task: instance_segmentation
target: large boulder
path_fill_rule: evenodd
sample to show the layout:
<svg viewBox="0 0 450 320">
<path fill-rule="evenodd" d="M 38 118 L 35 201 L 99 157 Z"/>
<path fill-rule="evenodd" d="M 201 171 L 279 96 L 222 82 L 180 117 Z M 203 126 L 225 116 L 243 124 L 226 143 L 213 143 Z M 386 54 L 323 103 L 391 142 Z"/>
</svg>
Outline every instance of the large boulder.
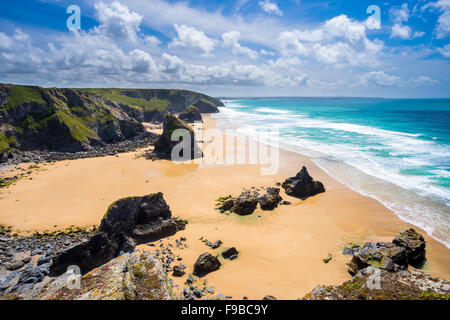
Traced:
<svg viewBox="0 0 450 320">
<path fill-rule="evenodd" d="M 369 266 L 374 266 L 387 271 L 394 272 L 402 269 L 406 269 L 408 265 L 406 251 L 404 248 L 389 242 L 372 243 L 368 242 L 359 250 L 354 254 L 349 266 L 348 270 L 350 274 L 354 275 L 359 271 Z"/>
<path fill-rule="evenodd" d="M 220 268 L 221 264 L 217 257 L 212 255 L 209 253 L 203 253 L 202 256 L 201 254 L 195 263 L 194 266 L 193 274 L 197 276 L 201 277 L 209 273 L 217 270 Z"/>
<path fill-rule="evenodd" d="M 171 212 L 161 193 L 156 193 L 141 197 L 131 197 L 119 200 L 111 205 L 101 222 L 98 232 L 91 238 L 87 241 L 78 245 L 68 249 L 53 259 L 50 271 L 52 275 L 59 275 L 66 272 L 68 266 L 73 265 L 79 266 L 83 274 L 124 253 L 133 251 L 136 245 L 153 241 L 175 234 L 179 230 L 184 229 L 184 224 L 180 221 L 171 219 Z"/>
<path fill-rule="evenodd" d="M 397 237 L 391 242 L 406 249 L 407 256 L 409 264 L 414 266 L 418 265 L 424 261 L 425 257 L 425 248 L 426 244 L 423 236 L 416 232 L 414 229 L 410 228 L 410 229 L 404 231 Z"/>
<path fill-rule="evenodd" d="M 233 211 L 237 214 L 242 215 L 248 215 L 252 214 L 255 210 L 257 206 L 258 202 L 258 193 L 254 191 L 252 192 L 247 190 L 247 191 L 242 192 L 238 198 L 234 201 Z"/>
<path fill-rule="evenodd" d="M 320 181 L 315 181 L 309 174 L 305 166 L 303 166 L 301 170 L 295 177 L 291 177 L 285 180 L 282 186 L 285 190 L 286 194 L 295 197 L 302 198 L 304 199 L 308 197 L 313 196 L 319 193 L 325 192 L 325 189 L 323 185 Z"/>
<path fill-rule="evenodd" d="M 349 273 L 353 275 L 365 268 L 369 266 L 375 266 L 390 272 L 394 272 L 403 269 L 407 269 L 408 265 L 416 266 L 422 263 L 425 258 L 425 242 L 423 236 L 418 233 L 413 229 L 409 229 L 399 233 L 401 234 L 391 242 L 380 242 L 375 244 L 368 242 L 364 246 L 354 253 L 348 269 Z"/>
<path fill-rule="evenodd" d="M 283 199 L 282 198 L 279 194 L 280 190 L 279 188 L 270 187 L 266 189 L 266 193 L 259 198 L 258 200 L 260 204 L 262 210 L 272 210 L 276 208 Z"/>
<path fill-rule="evenodd" d="M 189 106 L 185 111 L 181 112 L 178 116 L 178 118 L 184 121 L 189 122 L 202 122 L 202 118 L 200 113 L 198 109 L 197 108 L 193 106 Z"/>
<path fill-rule="evenodd" d="M 167 114 L 163 123 L 163 132 L 162 134 L 156 143 L 154 152 L 163 158 L 175 160 L 177 159 L 172 159 L 172 150 L 177 144 L 186 139 L 190 139 L 189 149 L 187 151 L 191 154 L 184 154 L 184 149 L 179 152 L 176 156 L 178 156 L 184 160 L 194 159 L 202 156 L 202 152 L 196 143 L 195 138 L 195 134 L 192 128 L 172 114 Z"/>
</svg>

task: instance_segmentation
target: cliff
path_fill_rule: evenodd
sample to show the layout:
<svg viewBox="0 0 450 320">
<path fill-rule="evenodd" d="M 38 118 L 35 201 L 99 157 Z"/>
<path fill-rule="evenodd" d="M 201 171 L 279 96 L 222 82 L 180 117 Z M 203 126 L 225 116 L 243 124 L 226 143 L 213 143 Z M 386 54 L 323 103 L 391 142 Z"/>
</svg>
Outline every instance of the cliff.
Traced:
<svg viewBox="0 0 450 320">
<path fill-rule="evenodd" d="M 178 90 L 142 89 L 66 89 L 0 84 L 0 163 L 8 161 L 16 150 L 28 151 L 41 150 L 68 152 L 75 152 L 88 150 L 93 147 L 114 143 L 137 137 L 145 132 L 142 122 L 161 122 L 168 112 L 176 113 L 184 111 L 187 107 L 193 105 L 202 112 L 218 112 L 217 106 L 222 106 L 220 100 L 195 92 Z"/>
</svg>

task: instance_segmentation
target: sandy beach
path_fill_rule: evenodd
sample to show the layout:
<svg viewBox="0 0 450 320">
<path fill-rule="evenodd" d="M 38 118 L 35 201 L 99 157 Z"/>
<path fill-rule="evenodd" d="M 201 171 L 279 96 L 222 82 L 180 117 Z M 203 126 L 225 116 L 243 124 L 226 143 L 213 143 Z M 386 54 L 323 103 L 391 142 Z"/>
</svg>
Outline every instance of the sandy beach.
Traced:
<svg viewBox="0 0 450 320">
<path fill-rule="evenodd" d="M 427 243 L 427 260 L 422 270 L 435 276 L 450 280 L 450 253 L 445 246 L 430 237 L 422 230 L 402 221 L 392 212 L 375 200 L 356 193 L 329 176 L 306 157 L 280 149 L 280 170 L 274 175 L 260 175 L 260 165 L 238 165 L 201 167 L 197 164 L 182 164 L 164 160 L 151 161 L 141 157 L 143 150 L 138 151 L 100 158 L 93 158 L 42 164 L 9 188 L 0 190 L 0 223 L 23 233 L 37 231 L 64 229 L 72 225 L 82 227 L 97 225 L 112 202 L 127 196 L 140 196 L 155 192 L 162 192 L 171 209 L 173 216 L 188 220 L 186 229 L 165 240 L 169 241 L 181 237 L 187 237 L 187 248 L 177 252 L 187 266 L 186 277 L 174 279 L 176 284 L 182 284 L 197 258 L 203 252 L 218 252 L 225 247 L 236 247 L 240 253 L 239 258 L 231 261 L 221 259 L 222 267 L 204 278 L 219 292 L 237 299 L 260 299 L 267 295 L 272 295 L 280 299 L 298 299 L 319 284 L 339 284 L 351 278 L 346 265 L 352 257 L 341 253 L 345 244 L 352 242 L 362 244 L 368 241 L 390 241 L 402 230 L 412 227 L 425 236 Z M 326 192 L 304 200 L 289 197 L 281 190 L 281 196 L 293 205 L 279 207 L 273 211 L 257 211 L 250 216 L 224 215 L 215 210 L 216 198 L 228 195 L 238 196 L 243 188 L 273 186 L 298 172 L 305 165 L 311 175 L 325 184 Z M 214 242 L 219 239 L 224 243 L 220 249 L 212 250 L 198 239 L 202 237 Z M 26 170 L 31 164 L 24 164 L 2 173 L 5 177 L 15 175 L 21 168 Z M 215 127 L 215 121 L 204 114 L 204 129 Z M 327 265 L 321 260 L 332 254 L 332 259 Z M 140 246 L 153 251 L 154 247 Z"/>
</svg>

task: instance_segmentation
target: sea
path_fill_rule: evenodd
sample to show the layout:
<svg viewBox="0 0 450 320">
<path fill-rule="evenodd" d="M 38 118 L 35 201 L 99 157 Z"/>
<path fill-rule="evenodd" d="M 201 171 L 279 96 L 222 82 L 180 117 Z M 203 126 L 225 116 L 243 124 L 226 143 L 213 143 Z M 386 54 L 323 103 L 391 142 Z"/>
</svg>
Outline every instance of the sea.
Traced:
<svg viewBox="0 0 450 320">
<path fill-rule="evenodd" d="M 421 228 L 434 238 L 450 248 L 450 99 L 394 99 L 372 98 L 247 98 L 222 100 L 226 106 L 221 108 L 219 113 L 214 115 L 219 129 L 238 129 L 240 133 L 257 139 L 277 132 L 279 136 L 279 144 L 280 148 L 306 155 L 331 176 L 357 192 L 375 199 L 391 210 L 403 220 Z"/>
</svg>

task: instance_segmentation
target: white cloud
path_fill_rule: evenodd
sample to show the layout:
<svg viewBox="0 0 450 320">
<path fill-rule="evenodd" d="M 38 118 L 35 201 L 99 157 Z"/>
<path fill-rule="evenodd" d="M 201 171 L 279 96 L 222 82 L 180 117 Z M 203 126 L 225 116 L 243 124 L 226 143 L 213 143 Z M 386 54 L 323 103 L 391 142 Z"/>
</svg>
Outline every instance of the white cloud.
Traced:
<svg viewBox="0 0 450 320">
<path fill-rule="evenodd" d="M 277 40 L 281 54 L 285 56 L 299 56 L 311 58 L 323 63 L 330 64 L 345 64 L 358 65 L 371 63 L 375 65 L 377 58 L 377 54 L 380 53 L 383 47 L 383 43 L 377 40 L 372 41 L 367 38 L 365 24 L 351 19 L 344 15 L 340 15 L 327 21 L 318 28 L 306 31 L 296 30 L 281 32 Z"/>
<path fill-rule="evenodd" d="M 225 46 L 232 49 L 233 54 L 237 54 L 239 53 L 247 55 L 252 59 L 257 59 L 259 54 L 255 51 L 249 48 L 241 46 L 239 42 L 241 35 L 239 31 L 229 31 L 231 32 L 224 33 L 222 36 L 223 41 Z"/>
<path fill-rule="evenodd" d="M 450 34 L 450 0 L 440 0 L 436 2 L 431 2 L 422 7 L 423 11 L 428 8 L 433 8 L 438 10 L 441 14 L 438 19 L 438 23 L 436 27 L 436 38 L 441 39 L 448 37 Z"/>
<path fill-rule="evenodd" d="M 390 87 L 398 85 L 400 78 L 396 76 L 386 74 L 384 71 L 374 71 L 363 74 L 360 78 L 361 82 L 364 85 L 374 85 L 384 87 Z"/>
<path fill-rule="evenodd" d="M 438 48 L 439 53 L 445 57 L 450 58 L 450 44 L 445 45 L 443 48 Z"/>
<path fill-rule="evenodd" d="M 185 25 L 178 26 L 180 25 L 175 24 L 174 27 L 177 33 L 177 37 L 172 40 L 170 46 L 174 47 L 178 46 L 185 47 L 190 47 L 202 51 L 205 55 L 209 55 L 215 46 L 215 41 L 206 36 L 204 32 L 196 29 L 196 28 Z"/>
<path fill-rule="evenodd" d="M 100 30 L 104 31 L 106 35 L 115 40 L 127 40 L 132 42 L 136 42 L 138 38 L 137 34 L 140 30 L 140 26 L 142 19 L 142 15 L 132 11 L 130 11 L 128 7 L 122 5 L 118 2 L 114 2 L 109 6 L 102 2 L 95 5 L 95 6 L 100 24 Z"/>
<path fill-rule="evenodd" d="M 162 43 L 161 42 L 156 36 L 145 36 L 144 39 L 145 44 L 149 46 L 154 47 L 158 46 Z"/>
<path fill-rule="evenodd" d="M 270 14 L 272 13 L 277 15 L 279 16 L 283 16 L 283 13 L 279 8 L 277 4 L 269 1 L 270 0 L 267 0 L 263 1 L 259 1 L 259 5 L 263 11 Z"/>
<path fill-rule="evenodd" d="M 401 77 L 387 74 L 383 71 L 373 71 L 360 75 L 360 84 L 367 86 L 392 87 L 410 87 L 414 88 L 419 87 L 423 87 L 439 85 L 440 82 L 429 77 L 424 75 L 407 79 L 402 79 Z"/>
<path fill-rule="evenodd" d="M 391 38 L 399 38 L 407 40 L 407 39 L 411 39 L 411 33 L 412 31 L 410 27 L 405 25 L 398 24 L 394 24 L 393 28 L 392 26 L 392 31 L 390 37 Z"/>
<path fill-rule="evenodd" d="M 273 56 L 276 54 L 272 51 L 268 51 L 264 49 L 260 49 L 259 53 L 262 55 Z"/>
<path fill-rule="evenodd" d="M 137 49 L 135 49 L 129 53 L 129 55 L 131 59 L 132 68 L 131 68 L 134 72 L 141 73 L 145 73 L 156 70 L 156 65 L 150 54 L 141 50 Z"/>
<path fill-rule="evenodd" d="M 407 3 L 405 3 L 401 5 L 403 6 L 398 7 L 394 7 L 394 8 L 390 10 L 390 12 L 392 16 L 393 21 L 396 23 L 401 23 L 406 22 L 409 20 L 410 14 Z"/>
</svg>

